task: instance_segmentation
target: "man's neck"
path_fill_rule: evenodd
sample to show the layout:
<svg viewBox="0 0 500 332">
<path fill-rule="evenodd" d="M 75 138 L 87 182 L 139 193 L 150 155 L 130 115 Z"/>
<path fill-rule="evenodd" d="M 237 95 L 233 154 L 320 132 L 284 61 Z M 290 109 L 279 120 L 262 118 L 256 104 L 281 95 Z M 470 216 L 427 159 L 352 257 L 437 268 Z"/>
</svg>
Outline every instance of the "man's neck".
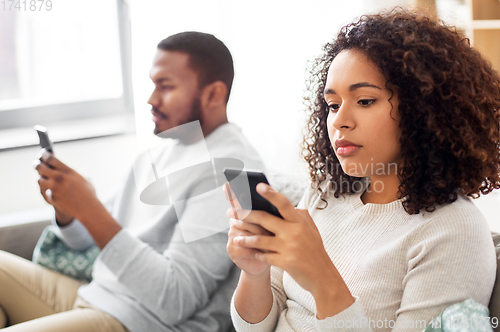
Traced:
<svg viewBox="0 0 500 332">
<path fill-rule="evenodd" d="M 222 125 L 225 124 L 229 123 L 228 122 L 227 116 L 214 123 L 207 123 L 207 125 L 202 125 L 203 136 L 205 137 L 205 138 Z"/>
<path fill-rule="evenodd" d="M 185 145 L 188 145 L 196 143 L 205 138 L 206 138 L 218 128 L 222 125 L 228 123 L 228 121 L 227 116 L 223 117 L 217 121 L 206 121 L 206 118 L 205 120 L 201 122 L 201 128 L 203 135 L 201 136 L 197 135 L 197 136 L 190 135 L 185 139 L 181 139 L 180 142 Z"/>
</svg>

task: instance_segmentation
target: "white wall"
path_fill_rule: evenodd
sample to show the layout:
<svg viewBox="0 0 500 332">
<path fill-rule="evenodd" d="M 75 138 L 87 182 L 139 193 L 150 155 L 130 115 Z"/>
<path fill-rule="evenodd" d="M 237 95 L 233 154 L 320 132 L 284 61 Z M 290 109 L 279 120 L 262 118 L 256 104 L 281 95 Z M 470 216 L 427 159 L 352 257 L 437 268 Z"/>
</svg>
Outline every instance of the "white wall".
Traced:
<svg viewBox="0 0 500 332">
<path fill-rule="evenodd" d="M 229 120 L 240 126 L 268 164 L 269 171 L 279 171 L 306 176 L 299 154 L 302 129 L 305 125 L 304 108 L 302 101 L 307 63 L 321 53 L 322 44 L 332 39 L 338 28 L 360 14 L 364 6 L 363 0 L 343 1 L 316 0 L 312 1 L 233 1 L 227 0 L 205 1 L 186 1 L 136 0 L 131 2 L 133 76 L 136 106 L 137 131 L 140 145 L 146 146 L 153 140 L 150 107 L 146 102 L 152 90 L 152 84 L 147 76 L 158 41 L 180 31 L 194 30 L 212 33 L 227 45 L 233 56 L 235 67 L 235 79 L 228 109 Z"/>
</svg>

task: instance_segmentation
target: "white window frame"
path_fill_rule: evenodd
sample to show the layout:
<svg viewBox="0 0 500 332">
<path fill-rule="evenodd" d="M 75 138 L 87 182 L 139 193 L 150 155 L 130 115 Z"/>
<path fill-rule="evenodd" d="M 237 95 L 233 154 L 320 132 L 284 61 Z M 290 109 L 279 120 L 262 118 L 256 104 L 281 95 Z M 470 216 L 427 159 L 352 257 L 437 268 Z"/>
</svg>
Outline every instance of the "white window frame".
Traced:
<svg viewBox="0 0 500 332">
<path fill-rule="evenodd" d="M 126 0 L 117 0 L 117 10 L 120 52 L 121 59 L 122 87 L 123 94 L 119 98 L 49 105 L 22 108 L 0 111 L 0 137 L 3 132 L 9 132 L 13 129 L 26 128 L 39 124 L 46 126 L 57 125 L 66 122 L 72 122 L 84 119 L 88 120 L 92 119 L 96 120 L 113 117 L 120 117 L 133 118 L 133 91 L 131 82 L 131 46 L 129 10 L 129 5 Z M 0 146 L 0 150 L 12 148 L 14 146 Z M 71 140 L 76 139 L 73 137 L 68 137 L 63 140 Z M 89 121 L 86 121 L 87 126 L 91 126 Z M 33 144 L 21 144 L 24 146 Z M 102 136 L 101 132 L 98 136 Z"/>
</svg>

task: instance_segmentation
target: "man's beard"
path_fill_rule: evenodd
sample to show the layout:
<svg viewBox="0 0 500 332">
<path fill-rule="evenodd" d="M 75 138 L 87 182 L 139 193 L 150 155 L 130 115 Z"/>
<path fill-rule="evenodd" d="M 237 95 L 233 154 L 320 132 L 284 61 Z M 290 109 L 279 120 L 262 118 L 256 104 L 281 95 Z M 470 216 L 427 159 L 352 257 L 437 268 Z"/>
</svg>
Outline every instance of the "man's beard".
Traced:
<svg viewBox="0 0 500 332">
<path fill-rule="evenodd" d="M 201 127 L 203 126 L 203 122 L 200 97 L 196 97 L 193 101 L 190 111 L 187 116 L 185 120 L 181 121 L 176 127 L 165 130 L 166 131 L 159 132 L 156 126 L 154 130 L 154 134 L 159 137 L 164 138 L 178 139 L 185 142 L 196 141 L 203 137 L 194 137 L 197 133 L 192 133 L 182 129 L 187 127 L 181 125 L 195 121 L 199 121 Z"/>
</svg>

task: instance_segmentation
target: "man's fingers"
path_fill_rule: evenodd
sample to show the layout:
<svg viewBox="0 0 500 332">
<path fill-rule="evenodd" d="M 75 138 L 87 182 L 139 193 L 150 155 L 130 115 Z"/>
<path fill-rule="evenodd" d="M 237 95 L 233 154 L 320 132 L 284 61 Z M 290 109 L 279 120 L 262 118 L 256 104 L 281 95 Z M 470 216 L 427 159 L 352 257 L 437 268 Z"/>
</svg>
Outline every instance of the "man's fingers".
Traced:
<svg viewBox="0 0 500 332">
<path fill-rule="evenodd" d="M 268 185 L 264 183 L 259 183 L 256 188 L 257 192 L 266 199 L 277 208 L 281 215 L 285 220 L 291 220 L 293 221 L 297 219 L 297 215 L 295 211 L 295 206 L 282 194 L 276 191 Z"/>
<path fill-rule="evenodd" d="M 40 160 L 52 167 L 59 170 L 64 171 L 70 169 L 68 166 L 63 163 L 58 159 L 51 153 L 44 149 L 42 149 L 41 153 Z"/>
<path fill-rule="evenodd" d="M 45 196 L 48 201 L 52 202 L 52 193 L 51 189 L 47 189 L 45 192 Z"/>
<path fill-rule="evenodd" d="M 42 177 L 47 178 L 53 178 L 57 172 L 58 171 L 56 171 L 48 166 L 49 165 L 44 162 L 39 162 L 36 166 L 35 168 Z"/>
<path fill-rule="evenodd" d="M 52 181 L 48 179 L 41 177 L 38 181 L 38 182 L 40 189 L 41 193 L 42 191 L 45 192 L 47 190 L 52 183 Z"/>
<path fill-rule="evenodd" d="M 40 189 L 40 192 L 45 200 L 50 204 L 53 204 L 52 190 L 50 189 L 53 184 L 52 180 L 43 178 L 40 178 L 38 181 Z"/>
</svg>

